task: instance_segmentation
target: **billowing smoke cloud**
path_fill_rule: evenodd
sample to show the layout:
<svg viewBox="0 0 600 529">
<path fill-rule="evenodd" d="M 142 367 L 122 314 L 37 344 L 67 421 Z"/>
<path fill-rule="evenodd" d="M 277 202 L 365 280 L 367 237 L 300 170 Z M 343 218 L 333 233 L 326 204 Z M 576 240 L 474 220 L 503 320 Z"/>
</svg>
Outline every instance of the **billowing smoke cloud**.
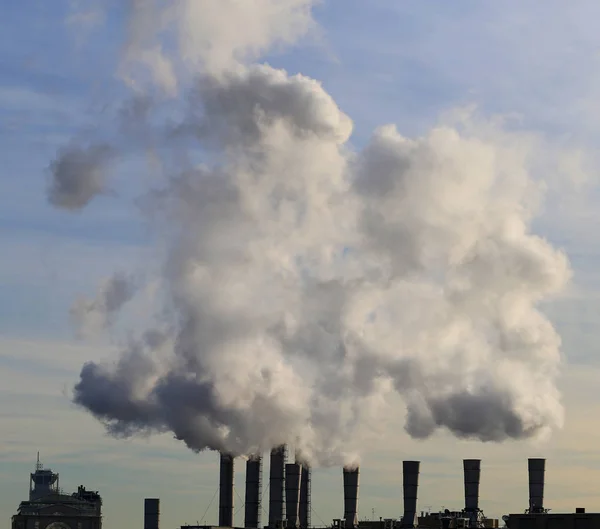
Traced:
<svg viewBox="0 0 600 529">
<path fill-rule="evenodd" d="M 56 159 L 50 165 L 51 179 L 48 191 L 48 199 L 54 206 L 70 210 L 80 210 L 85 206 L 96 196 L 106 192 L 106 176 L 107 164 L 111 158 L 112 150 L 106 145 L 93 145 L 87 148 L 76 146 L 71 146 L 60 151 Z"/>
<path fill-rule="evenodd" d="M 76 300 L 71 308 L 71 316 L 78 330 L 81 335 L 93 335 L 109 327 L 114 317 L 122 307 L 134 296 L 136 288 L 133 278 L 121 273 L 115 273 L 101 284 L 96 298 L 90 300 L 82 297 Z"/>
<path fill-rule="evenodd" d="M 566 256 L 529 230 L 541 188 L 529 175 L 529 151 L 519 137 L 450 124 L 441 125 L 420 139 L 404 138 L 393 125 L 379 128 L 363 151 L 353 151 L 348 144 L 353 124 L 317 82 L 263 65 L 229 67 L 229 62 L 219 59 L 226 69 L 203 68 L 187 99 L 187 116 L 165 142 L 179 152 L 188 145 L 205 155 L 203 165 L 178 164 L 164 154 L 165 185 L 149 190 L 143 202 L 155 219 L 162 219 L 168 252 L 162 279 L 169 311 L 156 307 L 162 323 L 126 349 L 117 364 L 86 363 L 73 398 L 102 421 L 114 435 L 170 431 L 194 450 L 213 448 L 246 455 L 290 441 L 313 463 L 354 463 L 371 432 L 385 422 L 390 402 L 399 395 L 406 407 L 406 429 L 413 437 L 426 438 L 442 427 L 461 437 L 492 441 L 538 437 L 562 425 L 563 411 L 555 384 L 560 358 L 560 339 L 537 304 L 565 286 L 571 274 Z M 245 47 L 227 33 L 218 35 L 214 59 Z M 293 21 L 296 9 L 308 2 L 265 2 Z M 223 20 L 243 16 L 239 2 L 221 2 Z M 249 32 L 248 50 L 258 52 L 267 46 Z"/>
<path fill-rule="evenodd" d="M 177 93 L 179 78 L 186 77 L 186 69 L 205 70 L 215 75 L 233 68 L 244 60 L 256 58 L 275 45 L 285 45 L 293 42 L 308 32 L 314 26 L 310 10 L 317 0 L 255 0 L 244 2 L 237 0 L 179 0 L 175 2 L 164 2 L 160 0 L 128 0 L 129 18 L 128 36 L 126 40 L 120 74 L 135 88 L 140 88 L 140 80 L 144 79 L 143 72 L 147 71 L 158 85 L 170 94 Z M 169 53 L 159 40 L 160 35 L 170 36 L 176 51 Z"/>
</svg>

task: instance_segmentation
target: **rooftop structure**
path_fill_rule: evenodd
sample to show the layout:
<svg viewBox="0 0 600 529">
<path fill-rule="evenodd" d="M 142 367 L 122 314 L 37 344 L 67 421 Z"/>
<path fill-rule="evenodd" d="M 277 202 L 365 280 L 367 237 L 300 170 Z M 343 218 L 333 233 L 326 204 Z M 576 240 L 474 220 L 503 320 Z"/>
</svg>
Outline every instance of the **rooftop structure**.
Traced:
<svg viewBox="0 0 600 529">
<path fill-rule="evenodd" d="M 55 473 L 50 469 L 45 469 L 40 461 L 38 451 L 37 456 L 37 460 L 35 468 L 35 472 L 30 474 L 30 481 L 29 500 L 33 501 L 44 496 L 54 493 L 55 494 L 59 494 L 59 474 Z"/>
<path fill-rule="evenodd" d="M 30 483 L 29 500 L 20 503 L 17 512 L 12 518 L 12 529 L 101 529 L 102 523 L 102 516 L 101 512 L 102 500 L 97 491 L 90 491 L 81 485 L 74 494 L 65 494 L 58 488 L 59 476 L 51 470 L 43 467 L 39 460 L 39 454 L 34 472 L 30 476 Z"/>
<path fill-rule="evenodd" d="M 585 509 L 580 508 L 573 513 L 534 513 L 512 514 L 505 518 L 505 520 L 509 529 L 600 529 L 600 513 L 585 513 Z"/>
</svg>

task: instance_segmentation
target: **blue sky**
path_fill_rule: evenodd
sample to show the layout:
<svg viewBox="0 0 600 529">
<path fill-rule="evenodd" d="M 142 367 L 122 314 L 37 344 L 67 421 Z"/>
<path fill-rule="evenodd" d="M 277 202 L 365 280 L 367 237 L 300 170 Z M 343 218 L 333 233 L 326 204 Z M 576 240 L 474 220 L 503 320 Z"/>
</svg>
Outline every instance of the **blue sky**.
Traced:
<svg viewBox="0 0 600 529">
<path fill-rule="evenodd" d="M 587 185 L 564 193 L 536 224 L 541 234 L 567 249 L 575 271 L 574 286 L 565 298 L 549 303 L 546 308 L 563 337 L 567 365 L 561 383 L 567 407 L 567 424 L 546 446 L 536 448 L 521 442 L 498 446 L 456 441 L 441 434 L 426 442 L 411 441 L 402 430 L 402 413 L 398 418 L 394 437 L 374 447 L 363 463 L 361 514 L 394 517 L 401 512 L 401 459 L 423 459 L 420 506 L 462 505 L 461 457 L 483 457 L 481 504 L 488 515 L 497 515 L 526 507 L 526 457 L 540 454 L 548 457 L 547 504 L 557 510 L 581 506 L 600 511 L 600 502 L 586 486 L 600 480 L 600 459 L 596 453 L 600 432 L 595 420 L 600 410 L 597 382 L 600 372 L 597 352 L 600 290 L 598 278 L 598 196 L 594 147 L 600 136 L 598 104 L 600 41 L 596 28 L 600 6 L 595 0 L 505 1 L 326 0 L 314 11 L 321 28 L 319 35 L 286 52 L 266 57 L 271 64 L 318 79 L 355 122 L 354 144 L 363 144 L 377 125 L 394 122 L 405 135 L 420 135 L 436 123 L 442 113 L 461 105 L 476 104 L 482 115 L 509 114 L 519 115 L 519 125 L 559 145 L 580 149 L 587 161 Z M 63 487 L 74 490 L 81 483 L 102 492 L 107 525 L 141 524 L 144 496 L 161 496 L 164 527 L 200 520 L 218 485 L 215 454 L 195 455 L 169 436 L 127 441 L 109 440 L 95 421 L 69 403 L 66 393 L 76 380 L 83 361 L 109 355 L 111 343 L 86 343 L 74 339 L 68 309 L 76 295 L 92 293 L 108 271 L 133 269 L 148 256 L 146 230 L 132 210 L 130 193 L 102 197 L 81 215 L 52 210 L 45 198 L 49 163 L 72 136 L 105 127 L 109 107 L 125 89 L 115 74 L 123 12 L 113 7 L 104 22 L 72 17 L 72 3 L 65 0 L 4 3 L 0 23 L 0 259 L 0 402 L 0 514 L 6 521 L 26 495 L 28 479 L 38 449 L 47 464 L 61 473 Z M 313 523 L 339 516 L 342 508 L 341 469 L 315 471 Z M 206 514 L 208 523 L 216 523 L 215 501 Z M 243 472 L 238 473 L 238 493 L 243 496 Z M 136 180 L 123 174 L 133 190 Z"/>
</svg>

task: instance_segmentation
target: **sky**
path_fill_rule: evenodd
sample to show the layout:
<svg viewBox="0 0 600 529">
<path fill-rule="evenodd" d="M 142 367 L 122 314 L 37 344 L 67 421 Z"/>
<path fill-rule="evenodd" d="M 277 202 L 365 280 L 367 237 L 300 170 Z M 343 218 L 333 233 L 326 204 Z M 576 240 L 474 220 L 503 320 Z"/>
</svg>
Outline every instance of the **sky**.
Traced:
<svg viewBox="0 0 600 529">
<path fill-rule="evenodd" d="M 550 194 L 534 224 L 534 231 L 567 253 L 573 270 L 572 282 L 562 294 L 544 302 L 543 308 L 562 338 L 563 363 L 558 383 L 566 412 L 564 426 L 543 443 L 521 440 L 492 443 L 458 440 L 442 430 L 425 440 L 413 440 L 404 430 L 404 403 L 396 401 L 397 414 L 389 417 L 385 435 L 375 440 L 361 462 L 360 517 L 398 517 L 402 510 L 402 459 L 422 460 L 418 510 L 462 506 L 462 457 L 482 458 L 481 507 L 491 517 L 527 508 L 527 457 L 547 457 L 546 505 L 556 511 L 585 507 L 590 511 L 600 511 L 600 500 L 589 485 L 600 480 L 598 382 L 600 370 L 597 354 L 600 284 L 595 275 L 600 259 L 597 250 L 600 216 L 595 145 L 600 137 L 598 97 L 600 42 L 596 27 L 600 6 L 592 0 L 534 2 L 527 0 L 488 1 L 324 0 L 312 12 L 319 28 L 296 45 L 271 52 L 260 61 L 317 79 L 355 123 L 351 143 L 360 149 L 379 125 L 393 122 L 401 133 L 412 138 L 424 134 L 455 108 L 474 107 L 482 118 L 504 117 L 511 127 L 534 134 L 545 150 L 537 169 L 549 180 Z M 119 189 L 101 195 L 83 212 L 59 211 L 46 201 L 51 162 L 74 137 L 109 137 L 110 113 L 128 90 L 117 73 L 126 15 L 124 6 L 112 1 L 104 12 L 80 2 L 32 0 L 26 3 L 5 2 L 0 28 L 0 212 L 0 408 L 0 516 L 7 521 L 27 494 L 28 478 L 39 450 L 43 462 L 61 475 L 61 487 L 70 492 L 80 484 L 102 493 L 106 527 L 142 524 L 144 497 L 160 497 L 163 528 L 198 522 L 217 524 L 218 456 L 213 452 L 195 454 L 169 433 L 129 439 L 113 439 L 96 420 L 68 398 L 84 362 L 111 358 L 145 311 L 143 302 L 133 306 L 114 336 L 86 340 L 75 332 L 69 311 L 77 297 L 94 295 L 100 282 L 114 271 L 141 270 L 156 257 L 149 231 L 132 206 L 140 186 L 137 161 L 119 167 Z M 326 523 L 343 513 L 341 467 L 316 469 L 313 476 L 313 524 Z M 236 491 L 243 498 L 243 463 L 237 463 Z"/>
</svg>

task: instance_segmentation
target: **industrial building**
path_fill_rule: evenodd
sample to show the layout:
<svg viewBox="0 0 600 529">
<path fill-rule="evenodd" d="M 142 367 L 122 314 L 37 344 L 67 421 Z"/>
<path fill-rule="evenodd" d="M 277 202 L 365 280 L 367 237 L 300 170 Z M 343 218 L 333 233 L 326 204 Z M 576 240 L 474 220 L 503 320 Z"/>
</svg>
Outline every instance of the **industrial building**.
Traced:
<svg viewBox="0 0 600 529">
<path fill-rule="evenodd" d="M 600 529 L 600 513 L 586 513 L 584 508 L 576 508 L 574 513 L 551 513 L 544 505 L 545 465 L 545 459 L 536 458 L 528 460 L 529 490 L 529 505 L 523 514 L 510 514 L 503 517 L 507 527 L 511 529 Z"/>
<path fill-rule="evenodd" d="M 463 461 L 465 502 L 463 509 L 418 516 L 417 507 L 420 461 L 403 461 L 403 516 L 397 519 L 359 521 L 358 515 L 360 468 L 343 468 L 343 490 L 344 510 L 342 518 L 334 519 L 331 528 L 336 529 L 399 529 L 421 527 L 434 529 L 467 528 L 498 528 L 498 520 L 486 518 L 479 507 L 480 460 L 468 459 Z M 268 522 L 263 526 L 273 529 L 309 529 L 311 525 L 311 468 L 297 458 L 293 463 L 288 463 L 287 447 L 281 445 L 270 452 Z M 262 457 L 257 456 L 246 460 L 246 484 L 244 512 L 244 527 L 250 529 L 261 528 Z M 233 528 L 234 516 L 234 472 L 235 458 L 228 454 L 220 454 L 219 517 L 218 528 Z M 211 526 L 188 525 L 180 529 L 217 529 Z M 154 525 L 145 524 L 145 529 L 158 529 L 158 522 Z"/>
<path fill-rule="evenodd" d="M 499 520 L 485 516 L 479 505 L 479 494 L 481 471 L 481 459 L 464 459 L 463 463 L 464 507 L 458 510 L 446 510 L 430 513 L 418 512 L 417 508 L 420 461 L 404 461 L 402 485 L 403 491 L 403 514 L 400 518 L 365 521 L 358 520 L 359 484 L 360 468 L 343 468 L 343 488 L 344 508 L 343 517 L 332 520 L 331 529 L 402 529 L 411 528 L 446 529 L 499 528 Z M 301 462 L 287 463 L 287 447 L 280 447 L 271 451 L 269 490 L 268 523 L 264 526 L 273 529 L 283 528 L 310 529 L 310 468 Z M 502 520 L 509 529 L 600 529 L 600 513 L 586 513 L 582 507 L 572 513 L 551 513 L 544 506 L 545 459 L 531 458 L 528 462 L 529 488 L 529 504 L 524 513 L 505 515 Z M 247 460 L 246 477 L 245 528 L 256 529 L 261 527 L 262 458 L 258 457 Z M 219 527 L 233 527 L 234 458 L 222 453 L 220 472 Z M 184 526 L 180 529 L 217 529 L 210 526 Z M 159 529 L 157 524 L 144 529 Z"/>
<path fill-rule="evenodd" d="M 34 473 L 30 474 L 30 481 L 29 500 L 20 503 L 17 513 L 12 518 L 12 529 L 102 529 L 102 500 L 98 492 L 86 490 L 84 486 L 79 486 L 77 492 L 70 495 L 63 493 L 59 487 L 59 474 L 55 473 L 50 469 L 44 468 L 40 462 L 38 457 Z"/>
<path fill-rule="evenodd" d="M 499 528 L 499 521 L 485 516 L 479 505 L 479 488 L 481 473 L 481 459 L 464 459 L 463 463 L 464 485 L 464 505 L 462 509 L 426 513 L 417 511 L 420 461 L 404 461 L 402 485 L 403 493 L 403 514 L 398 518 L 365 521 L 358 519 L 360 468 L 343 468 L 343 517 L 333 520 L 330 529 L 403 529 L 412 528 L 445 529 Z M 311 467 L 296 457 L 295 462 L 288 462 L 287 446 L 280 446 L 270 452 L 269 489 L 268 521 L 263 525 L 261 517 L 263 457 L 257 456 L 246 459 L 246 476 L 244 506 L 244 529 L 311 529 Z M 41 465 L 38 458 L 35 472 L 30 475 L 29 500 L 21 503 L 17 514 L 12 517 L 12 529 L 102 529 L 101 496 L 80 486 L 75 494 L 64 495 L 59 488 L 59 475 Z M 528 459 L 529 491 L 529 504 L 523 513 L 505 515 L 503 519 L 508 529 L 600 529 L 600 513 L 586 513 L 585 508 L 578 508 L 572 513 L 552 513 L 544 506 L 545 459 Z M 215 529 L 234 528 L 234 480 L 235 458 L 228 454 L 220 454 L 219 511 L 219 526 L 187 525 L 180 529 Z M 144 502 L 144 529 L 160 529 L 160 499 L 147 497 Z"/>
</svg>

